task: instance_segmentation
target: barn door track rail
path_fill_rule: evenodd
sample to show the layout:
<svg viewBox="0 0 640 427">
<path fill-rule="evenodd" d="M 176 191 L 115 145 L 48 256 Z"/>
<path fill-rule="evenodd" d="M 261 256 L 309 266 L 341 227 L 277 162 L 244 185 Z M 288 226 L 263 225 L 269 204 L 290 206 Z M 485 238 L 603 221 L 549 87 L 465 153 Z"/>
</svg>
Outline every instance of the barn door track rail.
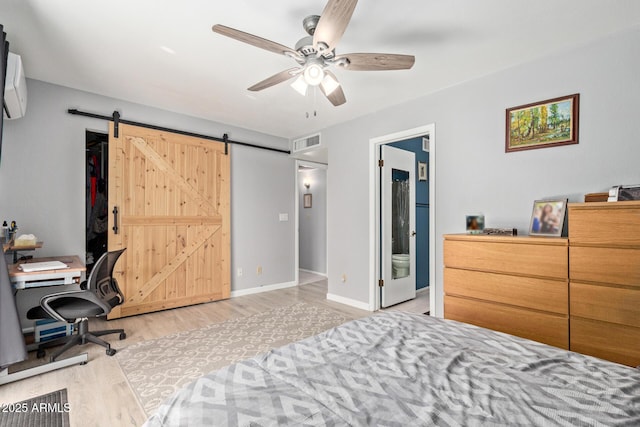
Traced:
<svg viewBox="0 0 640 427">
<path fill-rule="evenodd" d="M 69 114 L 105 120 L 114 122 L 114 136 L 117 138 L 119 134 L 119 123 L 161 131 L 169 132 L 182 135 L 195 137 L 218 142 L 223 142 L 225 145 L 225 154 L 228 154 L 228 144 L 232 144 L 271 151 L 277 152 L 285 154 L 290 154 L 289 150 L 280 149 L 276 148 L 238 141 L 228 139 L 228 134 L 225 133 L 222 138 L 169 128 L 145 123 L 122 119 L 118 111 L 114 111 L 112 116 L 102 115 L 81 111 L 77 109 L 68 109 Z"/>
</svg>

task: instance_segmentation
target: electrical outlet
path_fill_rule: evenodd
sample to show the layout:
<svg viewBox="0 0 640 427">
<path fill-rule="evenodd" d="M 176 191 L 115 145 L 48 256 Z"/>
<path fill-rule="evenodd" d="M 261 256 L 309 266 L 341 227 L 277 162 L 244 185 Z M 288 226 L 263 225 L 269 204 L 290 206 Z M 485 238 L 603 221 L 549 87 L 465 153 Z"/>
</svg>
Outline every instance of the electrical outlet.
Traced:
<svg viewBox="0 0 640 427">
<path fill-rule="evenodd" d="M 259 265 L 256 270 L 256 274 L 259 275 L 263 274 L 262 273 L 262 266 Z"/>
<path fill-rule="evenodd" d="M 239 277 L 243 276 L 243 270 L 242 268 L 238 268 L 237 271 L 237 276 Z"/>
</svg>

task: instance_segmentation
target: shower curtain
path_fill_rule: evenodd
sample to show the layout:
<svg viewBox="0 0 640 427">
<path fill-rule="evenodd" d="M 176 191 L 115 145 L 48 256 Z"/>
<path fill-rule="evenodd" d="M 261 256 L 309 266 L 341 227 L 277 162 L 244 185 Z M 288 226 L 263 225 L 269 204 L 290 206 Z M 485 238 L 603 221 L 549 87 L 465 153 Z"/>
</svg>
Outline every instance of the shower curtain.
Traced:
<svg viewBox="0 0 640 427">
<path fill-rule="evenodd" d="M 410 186 L 408 180 L 394 180 L 392 184 L 392 254 L 409 254 L 409 196 Z"/>
</svg>

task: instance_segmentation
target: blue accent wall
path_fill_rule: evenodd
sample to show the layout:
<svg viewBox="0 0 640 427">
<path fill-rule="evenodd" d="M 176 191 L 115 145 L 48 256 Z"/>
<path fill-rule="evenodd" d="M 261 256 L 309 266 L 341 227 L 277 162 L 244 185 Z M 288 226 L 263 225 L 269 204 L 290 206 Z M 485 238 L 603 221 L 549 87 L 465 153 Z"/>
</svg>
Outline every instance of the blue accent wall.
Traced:
<svg viewBox="0 0 640 427">
<path fill-rule="evenodd" d="M 427 172 L 429 168 L 429 153 L 422 150 L 422 137 L 418 137 L 402 141 L 395 142 L 387 145 L 408 151 L 414 152 L 416 161 L 415 169 L 416 209 L 416 289 L 421 289 L 429 285 L 429 197 L 429 181 L 420 181 L 418 177 L 418 162 L 427 162 Z"/>
</svg>

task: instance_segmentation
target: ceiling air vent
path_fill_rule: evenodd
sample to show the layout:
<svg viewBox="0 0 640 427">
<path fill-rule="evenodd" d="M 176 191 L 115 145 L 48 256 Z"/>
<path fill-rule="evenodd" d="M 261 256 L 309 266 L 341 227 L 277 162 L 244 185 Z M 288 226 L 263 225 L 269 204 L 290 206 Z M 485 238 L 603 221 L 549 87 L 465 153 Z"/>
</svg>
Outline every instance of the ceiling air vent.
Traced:
<svg viewBox="0 0 640 427">
<path fill-rule="evenodd" d="M 297 139 L 292 142 L 292 152 L 297 152 L 304 151 L 308 149 L 318 147 L 321 145 L 320 138 L 320 133 L 312 135 L 303 138 Z"/>
</svg>

